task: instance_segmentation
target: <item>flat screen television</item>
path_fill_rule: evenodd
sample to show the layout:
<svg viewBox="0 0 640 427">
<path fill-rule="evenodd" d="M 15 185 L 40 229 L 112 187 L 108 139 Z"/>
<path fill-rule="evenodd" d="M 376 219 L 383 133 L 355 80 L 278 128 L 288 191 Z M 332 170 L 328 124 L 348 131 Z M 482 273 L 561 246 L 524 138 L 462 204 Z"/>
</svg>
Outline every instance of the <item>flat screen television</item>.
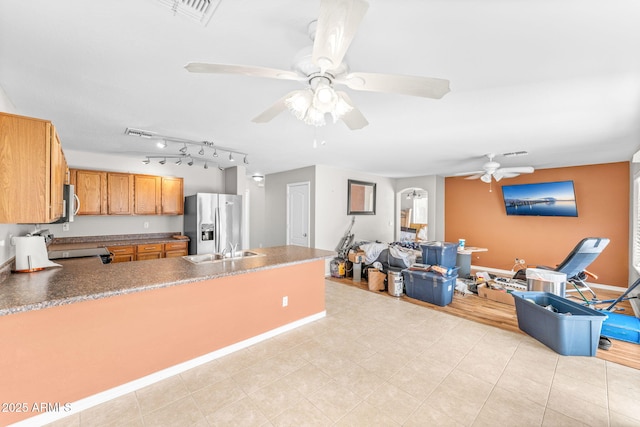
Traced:
<svg viewBox="0 0 640 427">
<path fill-rule="evenodd" d="M 553 182 L 513 185 L 506 185 L 502 186 L 503 197 L 507 215 L 536 216 L 548 216 L 577 217 L 578 215 L 573 181 L 561 181 L 557 182 Z"/>
</svg>

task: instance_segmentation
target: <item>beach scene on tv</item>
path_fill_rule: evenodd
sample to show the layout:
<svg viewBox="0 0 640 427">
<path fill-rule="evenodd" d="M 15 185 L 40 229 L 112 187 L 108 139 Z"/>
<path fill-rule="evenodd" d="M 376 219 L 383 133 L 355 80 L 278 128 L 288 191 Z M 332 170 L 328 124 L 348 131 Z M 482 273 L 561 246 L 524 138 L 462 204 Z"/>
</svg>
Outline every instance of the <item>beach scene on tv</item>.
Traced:
<svg viewBox="0 0 640 427">
<path fill-rule="evenodd" d="M 558 216 L 577 217 L 577 209 L 573 181 L 564 181 L 560 182 L 554 182 L 503 186 L 502 191 L 507 215 L 544 216 Z"/>
</svg>

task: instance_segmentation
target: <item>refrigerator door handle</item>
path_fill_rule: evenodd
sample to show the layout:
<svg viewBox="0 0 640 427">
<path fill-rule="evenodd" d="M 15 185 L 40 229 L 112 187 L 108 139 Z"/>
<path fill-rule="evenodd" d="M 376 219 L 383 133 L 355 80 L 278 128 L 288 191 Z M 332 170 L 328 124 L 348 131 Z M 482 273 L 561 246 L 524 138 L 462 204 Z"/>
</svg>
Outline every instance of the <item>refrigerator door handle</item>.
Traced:
<svg viewBox="0 0 640 427">
<path fill-rule="evenodd" d="M 214 219 L 215 223 L 214 221 L 215 232 L 214 230 L 215 238 L 215 243 L 216 253 L 220 253 L 221 250 L 220 245 L 220 224 L 219 211 L 219 207 L 215 207 Z"/>
</svg>

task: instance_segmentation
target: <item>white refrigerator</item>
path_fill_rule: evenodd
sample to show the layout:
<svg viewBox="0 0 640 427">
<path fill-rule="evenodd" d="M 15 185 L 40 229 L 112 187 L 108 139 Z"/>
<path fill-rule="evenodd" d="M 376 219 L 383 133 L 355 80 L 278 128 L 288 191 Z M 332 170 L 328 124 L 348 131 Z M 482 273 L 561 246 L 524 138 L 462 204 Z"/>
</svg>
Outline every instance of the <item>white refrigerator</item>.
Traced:
<svg viewBox="0 0 640 427">
<path fill-rule="evenodd" d="M 233 249 L 242 250 L 242 196 L 234 195 L 207 193 L 197 193 L 197 194 L 185 197 L 184 214 L 184 234 L 189 237 L 189 254 L 219 253 L 226 249 L 227 253 Z"/>
</svg>

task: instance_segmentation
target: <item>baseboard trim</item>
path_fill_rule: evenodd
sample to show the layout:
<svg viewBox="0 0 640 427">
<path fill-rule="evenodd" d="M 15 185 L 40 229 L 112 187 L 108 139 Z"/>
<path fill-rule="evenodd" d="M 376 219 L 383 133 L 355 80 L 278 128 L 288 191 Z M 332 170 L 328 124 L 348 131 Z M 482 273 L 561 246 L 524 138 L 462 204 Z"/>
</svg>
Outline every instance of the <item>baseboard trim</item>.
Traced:
<svg viewBox="0 0 640 427">
<path fill-rule="evenodd" d="M 212 352 L 132 381 L 74 402 L 70 403 L 68 412 L 48 412 L 11 424 L 10 427 L 24 427 L 39 426 L 50 423 L 75 414 L 113 399 L 145 387 L 232 353 L 238 351 L 325 317 L 327 311 L 323 311 L 285 325 L 248 339 Z M 64 410 L 61 404 L 60 411 Z"/>
</svg>

